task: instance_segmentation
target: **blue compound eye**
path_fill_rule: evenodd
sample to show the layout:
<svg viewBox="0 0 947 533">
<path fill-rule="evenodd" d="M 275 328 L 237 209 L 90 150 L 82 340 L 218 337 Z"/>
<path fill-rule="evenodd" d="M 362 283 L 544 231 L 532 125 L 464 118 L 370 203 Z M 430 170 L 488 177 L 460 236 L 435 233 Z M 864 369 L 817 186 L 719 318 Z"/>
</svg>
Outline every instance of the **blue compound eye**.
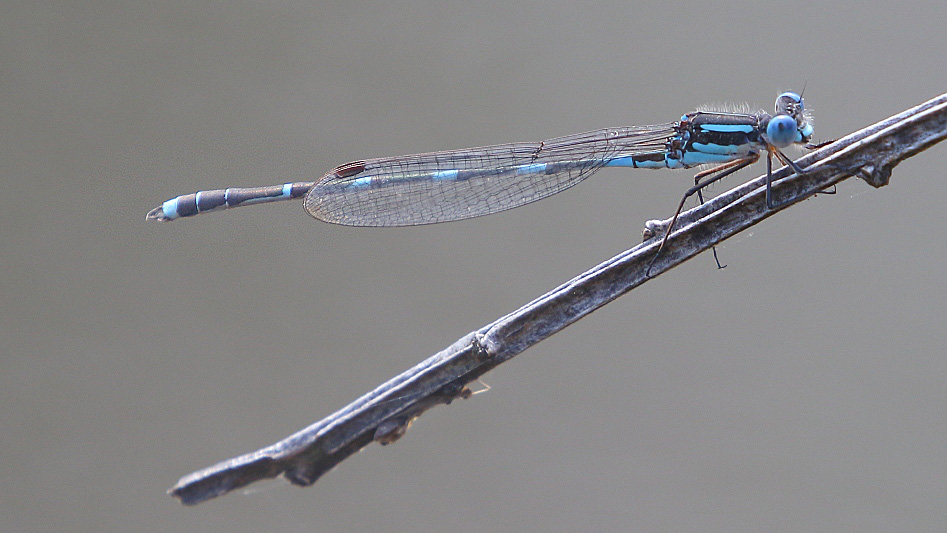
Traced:
<svg viewBox="0 0 947 533">
<path fill-rule="evenodd" d="M 772 117 L 766 128 L 766 134 L 769 142 L 777 147 L 782 148 L 790 146 L 796 140 L 797 132 L 797 125 L 796 120 L 789 116 L 783 115 Z"/>
<path fill-rule="evenodd" d="M 799 94 L 789 91 L 791 92 L 785 92 L 779 95 L 778 100 L 781 100 L 785 102 L 791 102 L 797 104 L 801 109 L 803 106 L 803 102 L 802 98 Z"/>
<path fill-rule="evenodd" d="M 801 96 L 793 92 L 787 92 L 780 94 L 776 101 L 776 115 L 789 115 L 794 117 L 798 115 L 801 115 L 804 109 L 804 104 Z"/>
</svg>

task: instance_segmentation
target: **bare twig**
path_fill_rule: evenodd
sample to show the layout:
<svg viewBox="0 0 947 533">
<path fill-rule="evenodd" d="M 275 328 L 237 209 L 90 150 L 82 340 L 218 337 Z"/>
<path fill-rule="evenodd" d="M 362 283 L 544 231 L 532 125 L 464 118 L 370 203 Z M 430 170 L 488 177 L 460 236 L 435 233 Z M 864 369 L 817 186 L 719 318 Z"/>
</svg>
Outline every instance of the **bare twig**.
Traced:
<svg viewBox="0 0 947 533">
<path fill-rule="evenodd" d="M 649 221 L 646 230 L 648 240 L 582 274 L 519 309 L 478 330 L 471 332 L 440 352 L 385 383 L 334 414 L 266 448 L 228 460 L 184 477 L 169 492 L 190 506 L 262 479 L 283 475 L 292 483 L 304 486 L 314 483 L 321 475 L 374 440 L 386 445 L 398 439 L 414 419 L 431 407 L 471 395 L 466 385 L 510 358 L 650 279 L 645 273 L 661 241 L 652 236 L 663 235 L 669 221 Z M 788 167 L 775 172 L 774 199 L 787 204 L 770 211 L 765 202 L 765 176 L 739 186 L 681 215 L 674 231 L 651 270 L 652 278 L 764 219 L 855 174 L 875 187 L 886 185 L 896 164 L 947 138 L 947 93 L 862 130 L 809 154 L 796 162 L 808 172 L 792 175 Z"/>
</svg>

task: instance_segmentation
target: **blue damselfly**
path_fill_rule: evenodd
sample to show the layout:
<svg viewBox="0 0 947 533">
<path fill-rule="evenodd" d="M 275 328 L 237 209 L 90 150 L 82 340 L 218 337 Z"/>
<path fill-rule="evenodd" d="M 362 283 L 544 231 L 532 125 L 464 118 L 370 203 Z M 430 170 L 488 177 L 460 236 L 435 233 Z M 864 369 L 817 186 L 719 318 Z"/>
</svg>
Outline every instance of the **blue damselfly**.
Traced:
<svg viewBox="0 0 947 533">
<path fill-rule="evenodd" d="M 402 156 L 361 160 L 336 167 L 317 182 L 298 182 L 262 187 L 217 189 L 197 192 L 172 198 L 148 213 L 145 219 L 166 221 L 221 209 L 304 197 L 304 207 L 310 215 L 325 222 L 356 226 L 410 226 L 452 221 L 495 213 L 536 201 L 570 188 L 604 167 L 663 168 L 674 169 L 716 165 L 695 175 L 695 185 L 685 195 L 667 231 L 660 253 L 687 198 L 703 187 L 757 161 L 765 150 L 770 176 L 773 155 L 796 172 L 803 171 L 779 150 L 795 144 L 805 145 L 814 134 L 801 95 L 788 91 L 777 97 L 775 114 L 698 111 L 683 115 L 679 121 L 656 125 L 608 128 L 537 142 L 524 142 Z M 770 178 L 767 183 L 767 205 L 776 207 L 770 199 Z"/>
</svg>

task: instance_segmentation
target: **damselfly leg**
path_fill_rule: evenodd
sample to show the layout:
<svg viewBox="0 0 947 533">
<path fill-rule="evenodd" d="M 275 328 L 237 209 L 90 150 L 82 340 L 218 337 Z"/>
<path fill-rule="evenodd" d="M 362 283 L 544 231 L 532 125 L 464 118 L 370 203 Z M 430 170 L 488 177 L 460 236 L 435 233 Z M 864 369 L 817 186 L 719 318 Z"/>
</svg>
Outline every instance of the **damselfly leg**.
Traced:
<svg viewBox="0 0 947 533">
<path fill-rule="evenodd" d="M 759 160 L 759 154 L 752 151 L 749 157 L 728 162 L 713 168 L 702 171 L 695 175 L 695 185 L 685 192 L 663 238 L 661 243 L 646 271 L 646 276 L 650 276 L 651 269 L 663 250 L 681 212 L 688 198 L 697 193 L 702 204 L 703 200 L 700 191 L 707 186 L 720 180 Z M 717 260 L 718 268 L 724 268 Z"/>
</svg>

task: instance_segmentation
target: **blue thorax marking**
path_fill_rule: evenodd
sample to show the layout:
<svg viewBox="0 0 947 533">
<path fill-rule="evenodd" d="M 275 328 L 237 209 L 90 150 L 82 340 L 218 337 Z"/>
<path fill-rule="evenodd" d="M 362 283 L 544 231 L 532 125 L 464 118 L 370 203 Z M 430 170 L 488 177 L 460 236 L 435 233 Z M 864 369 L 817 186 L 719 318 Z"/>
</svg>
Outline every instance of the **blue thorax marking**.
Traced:
<svg viewBox="0 0 947 533">
<path fill-rule="evenodd" d="M 694 166 L 708 164 L 716 164 L 725 163 L 736 159 L 733 154 L 723 154 L 707 153 L 691 151 L 685 151 L 679 162 L 685 169 Z"/>
<path fill-rule="evenodd" d="M 701 124 L 701 129 L 712 132 L 729 133 L 733 133 L 737 132 L 744 133 L 750 133 L 755 130 L 755 126 L 747 124 L 717 124 L 707 123 L 705 124 Z"/>
<path fill-rule="evenodd" d="M 739 144 L 731 144 L 723 145 L 712 143 L 700 143 L 694 142 L 689 146 L 694 150 L 689 150 L 685 153 L 711 154 L 716 155 L 735 155 L 747 153 L 749 143 Z"/>
</svg>

